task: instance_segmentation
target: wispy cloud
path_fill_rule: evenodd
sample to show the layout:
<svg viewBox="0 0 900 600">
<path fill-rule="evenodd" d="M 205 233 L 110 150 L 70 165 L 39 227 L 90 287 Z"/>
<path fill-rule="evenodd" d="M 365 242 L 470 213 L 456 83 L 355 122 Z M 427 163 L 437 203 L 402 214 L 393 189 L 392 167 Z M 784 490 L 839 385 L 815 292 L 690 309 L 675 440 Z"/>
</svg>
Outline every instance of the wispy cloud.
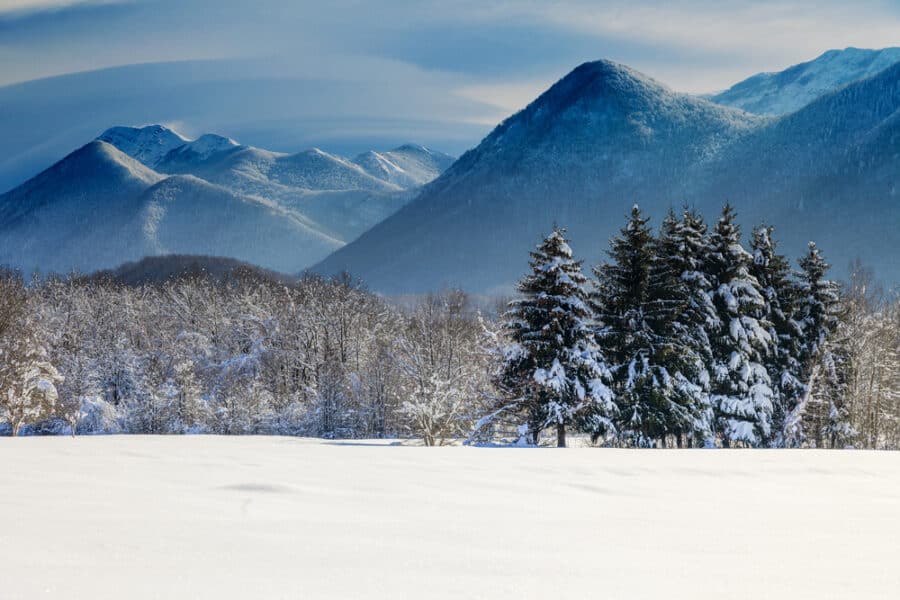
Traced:
<svg viewBox="0 0 900 600">
<path fill-rule="evenodd" d="M 114 117 L 127 124 L 163 119 L 182 122 L 189 134 L 216 129 L 253 143 L 256 133 L 288 150 L 301 143 L 349 142 L 352 138 L 428 142 L 457 152 L 479 141 L 477 137 L 582 62 L 605 58 L 625 63 L 680 91 L 701 92 L 722 89 L 755 72 L 780 69 L 841 46 L 881 47 L 900 44 L 900 4 L 893 0 L 458 0 L 57 0 L 0 0 L 0 86 L 74 72 L 133 66 L 74 79 L 54 106 L 54 120 L 36 113 L 40 106 L 24 106 L 32 121 L 17 118 L 12 104 L 0 111 L 0 130 L 12 141 L 8 128 L 21 125 L 22 135 L 38 139 L 37 124 L 54 124 L 40 135 L 46 137 L 69 122 L 103 128 Z M 144 88 L 127 77 L 147 71 L 132 65 L 213 60 L 222 67 L 202 70 L 204 79 L 177 66 L 159 66 L 160 84 Z M 243 94 L 261 79 L 272 93 L 253 95 L 251 111 Z M 194 99 L 179 108 L 177 94 Z M 80 129 L 66 139 L 83 139 Z"/>
<path fill-rule="evenodd" d="M 69 7 L 76 6 L 107 4 L 119 4 L 130 0 L 0 0 L 0 16 L 22 16 L 37 12 L 53 11 Z"/>
</svg>

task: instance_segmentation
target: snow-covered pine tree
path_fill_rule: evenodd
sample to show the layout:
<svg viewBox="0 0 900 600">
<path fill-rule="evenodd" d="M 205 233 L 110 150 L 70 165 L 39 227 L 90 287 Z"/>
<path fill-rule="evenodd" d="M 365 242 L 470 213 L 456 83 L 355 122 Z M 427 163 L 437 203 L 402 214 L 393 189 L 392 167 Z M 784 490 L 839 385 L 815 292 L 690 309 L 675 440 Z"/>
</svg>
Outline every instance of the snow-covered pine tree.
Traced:
<svg viewBox="0 0 900 600">
<path fill-rule="evenodd" d="M 750 271 L 760 285 L 765 305 L 764 314 L 773 342 L 771 351 L 763 360 L 771 380 L 775 399 L 772 418 L 773 426 L 772 446 L 783 447 L 793 436 L 785 431 L 787 416 L 791 414 L 803 395 L 804 387 L 801 379 L 800 352 L 802 341 L 802 328 L 794 318 L 798 287 L 793 278 L 789 262 L 785 257 L 776 252 L 776 243 L 773 237 L 774 228 L 770 226 L 757 226 L 753 232 L 751 245 L 753 260 Z"/>
<path fill-rule="evenodd" d="M 771 350 L 773 342 L 765 316 L 765 301 L 758 282 L 749 272 L 754 257 L 741 246 L 739 226 L 735 222 L 735 214 L 731 206 L 726 204 L 710 238 L 706 271 L 714 286 L 711 296 L 718 315 L 719 326 L 711 336 L 712 362 L 711 400 L 716 412 L 716 429 L 726 447 L 736 443 L 758 446 L 766 444 L 771 437 L 774 394 L 764 362 Z"/>
<path fill-rule="evenodd" d="M 707 369 L 712 354 L 707 331 L 717 318 L 709 294 L 709 283 L 701 268 L 706 245 L 706 228 L 700 216 L 686 209 L 680 221 L 671 210 L 663 222 L 655 248 L 655 257 L 650 279 L 649 312 L 651 323 L 661 340 L 659 361 L 668 374 L 671 385 L 670 398 L 675 404 L 673 412 L 681 417 L 672 429 L 680 446 L 685 439 L 692 445 L 695 441 L 703 443 L 709 438 L 712 427 L 712 412 L 709 402 L 709 375 Z"/>
<path fill-rule="evenodd" d="M 824 447 L 826 440 L 834 448 L 850 442 L 854 433 L 849 421 L 850 416 L 844 401 L 844 379 L 841 369 L 844 358 L 839 344 L 834 335 L 840 324 L 840 295 L 838 285 L 825 277 L 830 266 L 823 258 L 815 243 L 810 241 L 807 254 L 800 259 L 801 277 L 797 314 L 803 330 L 803 338 L 800 350 L 802 380 L 806 388 L 805 395 L 795 408 L 791 419 L 796 440 L 802 441 L 804 436 L 811 436 L 816 448 Z"/>
<path fill-rule="evenodd" d="M 629 221 L 612 243 L 607 263 L 594 269 L 598 282 L 596 293 L 591 296 L 591 304 L 603 325 L 598 331 L 598 341 L 613 365 L 615 391 L 620 410 L 619 430 L 629 442 L 639 446 L 649 446 L 659 442 L 664 446 L 668 435 L 677 436 L 691 429 L 695 420 L 692 395 L 688 393 L 688 381 L 681 373 L 682 365 L 678 356 L 679 343 L 673 332 L 681 292 L 679 279 L 664 263 L 656 260 L 657 244 L 648 225 L 649 219 L 642 214 L 638 206 L 633 206 Z M 671 233 L 675 226 L 674 216 L 663 225 Z"/>
<path fill-rule="evenodd" d="M 556 425 L 557 446 L 566 446 L 566 427 L 574 427 L 598 437 L 611 429 L 615 406 L 608 382 L 609 372 L 604 359 L 594 341 L 591 313 L 587 305 L 586 279 L 567 242 L 564 229 L 555 228 L 531 254 L 530 264 L 532 272 L 519 281 L 518 289 L 522 297 L 510 303 L 506 325 L 512 344 L 504 350 L 505 358 L 498 383 L 510 398 L 509 409 L 527 418 L 527 432 L 531 442 L 537 444 L 544 429 Z"/>
</svg>

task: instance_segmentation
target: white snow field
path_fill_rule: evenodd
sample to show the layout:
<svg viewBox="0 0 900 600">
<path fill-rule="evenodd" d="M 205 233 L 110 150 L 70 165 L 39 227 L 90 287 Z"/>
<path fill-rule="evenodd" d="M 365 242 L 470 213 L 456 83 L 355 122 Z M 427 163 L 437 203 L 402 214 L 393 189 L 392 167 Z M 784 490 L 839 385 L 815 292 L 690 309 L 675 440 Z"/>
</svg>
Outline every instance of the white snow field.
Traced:
<svg viewBox="0 0 900 600">
<path fill-rule="evenodd" d="M 330 442 L 278 437 L 110 437 L 1 439 L 0 452 L 0 598 L 132 599 L 497 598 L 884 599 L 900 598 L 900 454 L 847 451 L 654 451 L 398 447 L 379 442 Z"/>
</svg>

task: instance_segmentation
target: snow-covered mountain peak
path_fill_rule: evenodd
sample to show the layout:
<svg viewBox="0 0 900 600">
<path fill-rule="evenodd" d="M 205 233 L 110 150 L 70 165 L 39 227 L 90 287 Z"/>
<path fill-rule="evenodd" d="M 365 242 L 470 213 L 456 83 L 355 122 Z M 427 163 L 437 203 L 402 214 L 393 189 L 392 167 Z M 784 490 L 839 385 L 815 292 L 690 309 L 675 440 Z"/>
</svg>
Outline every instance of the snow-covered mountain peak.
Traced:
<svg viewBox="0 0 900 600">
<path fill-rule="evenodd" d="M 215 134 L 207 133 L 192 141 L 187 142 L 173 151 L 184 155 L 190 155 L 198 160 L 206 160 L 212 155 L 239 147 L 239 143 L 230 138 Z"/>
<path fill-rule="evenodd" d="M 799 254 L 809 239 L 816 239 L 834 252 L 836 265 L 858 256 L 892 278 L 899 272 L 894 249 L 899 231 L 885 215 L 896 215 L 898 126 L 894 112 L 900 112 L 900 65 L 831 93 L 787 118 L 761 117 L 674 91 L 613 62 L 601 61 L 581 65 L 488 135 L 478 147 L 466 153 L 410 203 L 322 262 L 315 270 L 326 274 L 350 271 L 381 292 L 408 293 L 461 285 L 473 291 L 507 291 L 526 268 L 527 252 L 554 221 L 568 226 L 571 238 L 589 262 L 600 259 L 597 244 L 613 235 L 635 202 L 658 222 L 670 207 L 686 203 L 714 219 L 723 202 L 730 201 L 738 210 L 745 228 L 764 221 L 779 226 L 779 237 L 789 254 Z"/>
<path fill-rule="evenodd" d="M 95 140 L 77 150 L 39 176 L 51 176 L 55 178 L 66 179 L 76 176 L 81 179 L 114 185 L 118 184 L 125 179 L 129 179 L 146 184 L 150 184 L 160 180 L 161 176 L 107 142 Z"/>
<path fill-rule="evenodd" d="M 475 149 L 465 154 L 448 172 L 470 170 L 472 163 L 479 162 L 484 170 L 532 168 L 538 170 L 605 164 L 606 168 L 616 164 L 611 175 L 617 177 L 629 177 L 634 164 L 627 155 L 641 151 L 649 144 L 662 143 L 688 151 L 695 160 L 705 160 L 729 140 L 747 130 L 760 121 L 759 117 L 674 91 L 651 78 L 608 59 L 581 64 L 557 82 L 524 109 L 505 120 Z"/>
<path fill-rule="evenodd" d="M 389 151 L 369 151 L 359 155 L 353 159 L 353 163 L 366 172 L 374 177 L 387 181 L 403 188 L 408 188 L 420 186 L 433 180 L 449 167 L 456 160 L 452 156 L 432 150 L 422 145 L 408 143 Z"/>
<path fill-rule="evenodd" d="M 111 144 L 129 156 L 152 168 L 170 151 L 184 144 L 189 140 L 173 130 L 164 126 L 156 124 L 143 127 L 131 127 L 119 126 L 108 129 L 99 136 L 97 140 Z"/>
<path fill-rule="evenodd" d="M 813 60 L 795 65 L 779 72 L 760 73 L 738 83 L 725 91 L 710 97 L 716 103 L 742 109 L 756 114 L 779 115 L 795 112 L 820 97 L 852 83 L 875 75 L 900 61 L 900 46 L 877 50 L 849 47 L 842 50 L 829 50 Z"/>
</svg>

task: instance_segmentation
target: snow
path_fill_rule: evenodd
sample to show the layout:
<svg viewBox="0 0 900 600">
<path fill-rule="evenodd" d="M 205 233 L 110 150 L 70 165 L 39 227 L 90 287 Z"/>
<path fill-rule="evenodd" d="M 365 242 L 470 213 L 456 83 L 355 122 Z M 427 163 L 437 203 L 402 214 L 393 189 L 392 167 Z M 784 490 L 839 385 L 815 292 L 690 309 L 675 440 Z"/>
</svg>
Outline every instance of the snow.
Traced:
<svg viewBox="0 0 900 600">
<path fill-rule="evenodd" d="M 710 98 L 720 104 L 743 109 L 752 113 L 768 115 L 781 115 L 794 112 L 818 98 L 845 85 L 874 75 L 900 61 L 900 47 L 875 50 L 852 48 L 841 50 L 829 50 L 814 60 L 793 66 L 781 72 L 757 74 Z"/>
<path fill-rule="evenodd" d="M 189 140 L 175 131 L 160 125 L 151 125 L 142 128 L 126 127 L 112 127 L 99 136 L 96 140 L 106 142 L 150 168 L 154 168 L 169 152 L 186 144 Z"/>
<path fill-rule="evenodd" d="M 115 127 L 14 190 L 0 196 L 0 261 L 29 273 L 35 270 L 65 273 L 74 269 L 84 272 L 113 267 L 153 254 L 183 251 L 230 257 L 278 271 L 301 272 L 402 207 L 417 193 L 417 187 L 433 179 L 453 161 L 451 157 L 411 144 L 385 153 L 405 168 L 408 176 L 399 184 L 372 174 L 350 160 L 315 149 L 290 155 L 244 146 L 227 137 L 208 133 L 192 141 L 159 124 L 140 128 Z M 230 225 L 227 233 L 217 230 L 223 221 Z M 213 234 L 198 237 L 198 228 Z M 287 240 L 287 246 L 276 243 L 280 237 Z M 272 228 L 281 235 L 267 235 Z"/>
<path fill-rule="evenodd" d="M 396 447 L 383 442 L 330 442 L 278 437 L 112 437 L 0 439 L 4 468 L 0 484 L 0 576 L 4 600 L 40 598 L 94 599 L 197 598 L 562 598 L 600 595 L 606 598 L 707 598 L 750 599 L 895 598 L 900 582 L 896 561 L 900 536 L 900 454 L 854 451 L 637 451 L 596 449 L 446 448 Z"/>
<path fill-rule="evenodd" d="M 837 266 L 834 276 L 844 277 L 850 260 L 859 257 L 886 281 L 897 282 L 900 266 L 894 249 L 900 245 L 900 228 L 886 225 L 897 221 L 896 133 L 900 118 L 897 88 L 900 65 L 829 96 L 786 118 L 760 117 L 679 94 L 620 65 L 603 61 L 581 65 L 520 112 L 508 118 L 407 206 L 314 268 L 325 275 L 349 270 L 378 292 L 404 294 L 462 285 L 469 291 L 506 295 L 523 270 L 526 249 L 554 222 L 568 229 L 567 238 L 588 267 L 604 259 L 604 241 L 617 234 L 628 208 L 637 201 L 657 225 L 670 207 L 684 202 L 711 218 L 726 200 L 734 204 L 745 233 L 761 222 L 775 224 L 780 251 L 791 257 L 801 254 L 810 238 L 817 239 Z M 891 219 L 871 219 L 872 214 L 890 215 Z"/>
<path fill-rule="evenodd" d="M 205 160 L 214 154 L 235 148 L 239 146 L 238 142 L 232 139 L 214 134 L 205 134 L 194 140 L 186 143 L 178 148 L 175 152 L 182 153 L 189 153 L 194 156 L 196 160 Z"/>
</svg>

